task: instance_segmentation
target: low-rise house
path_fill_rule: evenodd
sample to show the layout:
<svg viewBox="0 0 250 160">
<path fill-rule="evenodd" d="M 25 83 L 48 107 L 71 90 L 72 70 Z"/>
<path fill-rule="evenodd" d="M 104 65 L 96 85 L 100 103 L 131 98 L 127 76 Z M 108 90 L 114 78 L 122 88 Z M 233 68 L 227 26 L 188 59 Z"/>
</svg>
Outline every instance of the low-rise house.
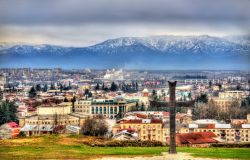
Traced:
<svg viewBox="0 0 250 160">
<path fill-rule="evenodd" d="M 112 139 L 117 140 L 138 140 L 139 136 L 138 138 L 138 135 L 134 129 L 121 129 L 123 130 L 119 130 L 116 134 L 113 135 Z"/>
<path fill-rule="evenodd" d="M 158 119 L 136 119 L 132 120 L 124 120 L 120 121 L 117 125 L 113 127 L 113 133 L 114 135 L 120 131 L 121 129 L 125 130 L 129 130 L 133 129 L 138 134 L 138 138 L 141 140 L 147 140 L 158 141 L 162 141 L 162 120 Z"/>
<path fill-rule="evenodd" d="M 4 139 L 13 138 L 17 137 L 19 135 L 20 131 L 21 128 L 19 127 L 17 123 L 13 122 L 8 122 L 10 123 L 6 123 L 0 126 L 0 139 Z"/>
</svg>

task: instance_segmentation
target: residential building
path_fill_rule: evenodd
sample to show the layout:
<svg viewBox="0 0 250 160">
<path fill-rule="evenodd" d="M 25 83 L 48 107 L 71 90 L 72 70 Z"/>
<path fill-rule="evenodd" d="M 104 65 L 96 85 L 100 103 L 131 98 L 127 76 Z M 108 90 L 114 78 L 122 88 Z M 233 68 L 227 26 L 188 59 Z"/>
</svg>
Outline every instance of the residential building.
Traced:
<svg viewBox="0 0 250 160">
<path fill-rule="evenodd" d="M 6 79 L 4 75 L 0 75 L 0 90 L 4 90 L 5 82 L 6 84 Z"/>
<path fill-rule="evenodd" d="M 20 131 L 21 128 L 19 127 L 17 123 L 13 122 L 8 122 L 10 123 L 6 123 L 0 126 L 0 139 L 4 139 L 13 138 L 17 137 L 19 135 Z"/>
<path fill-rule="evenodd" d="M 135 120 L 128 120 L 120 121 L 120 123 L 113 127 L 113 134 L 115 134 L 121 130 L 129 130 L 131 129 L 136 130 L 134 131 L 138 133 L 138 138 L 141 140 L 161 141 L 162 141 L 162 120 L 156 119 L 137 119 Z"/>
<path fill-rule="evenodd" d="M 249 142 L 250 140 L 250 124 L 242 124 L 241 127 L 237 128 L 234 128 L 230 125 L 232 124 L 212 124 L 204 125 L 194 124 L 190 124 L 189 127 L 189 132 L 212 132 L 218 137 L 221 142 L 231 143 L 238 142 Z"/>
<path fill-rule="evenodd" d="M 54 130 L 56 127 L 60 126 L 62 131 L 63 129 L 65 133 L 70 132 L 79 133 L 80 128 L 82 127 L 87 116 L 74 114 L 72 111 L 70 103 L 63 103 L 58 105 L 54 104 L 44 105 L 38 106 L 36 115 L 19 118 L 19 124 L 22 128 L 21 131 L 24 131 L 28 136 L 30 135 L 51 134 Z"/>
</svg>

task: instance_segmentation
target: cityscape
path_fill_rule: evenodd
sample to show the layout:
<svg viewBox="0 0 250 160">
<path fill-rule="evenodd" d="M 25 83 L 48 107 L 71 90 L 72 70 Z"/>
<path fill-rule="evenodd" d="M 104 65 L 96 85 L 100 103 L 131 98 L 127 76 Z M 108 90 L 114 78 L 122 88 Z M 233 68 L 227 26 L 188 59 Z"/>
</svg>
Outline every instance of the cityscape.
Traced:
<svg viewBox="0 0 250 160">
<path fill-rule="evenodd" d="M 0 1 L 0 147 L 0 159 L 71 159 L 116 160 L 145 160 L 228 159 L 250 159 L 250 36 L 249 32 L 250 18 L 248 8 L 250 4 L 247 0 L 239 3 L 234 0 L 214 2 L 191 0 L 189 2 L 182 0 L 174 2 L 159 0 L 155 2 L 138 0 L 134 2 L 129 0 L 117 2 L 113 0 L 98 1 L 64 1 L 28 1 L 19 2 L 13 0 L 18 7 L 12 11 L 7 10 L 12 2 Z M 228 7 L 223 12 L 220 7 Z"/>
</svg>

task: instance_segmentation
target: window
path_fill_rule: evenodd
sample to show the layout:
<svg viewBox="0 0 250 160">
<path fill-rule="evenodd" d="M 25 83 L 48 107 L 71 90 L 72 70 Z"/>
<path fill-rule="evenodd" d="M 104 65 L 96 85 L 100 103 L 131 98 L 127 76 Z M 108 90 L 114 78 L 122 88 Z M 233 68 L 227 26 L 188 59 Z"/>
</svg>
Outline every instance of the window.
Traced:
<svg viewBox="0 0 250 160">
<path fill-rule="evenodd" d="M 94 114 L 94 107 L 92 107 L 92 114 Z"/>
<path fill-rule="evenodd" d="M 122 110 L 122 106 L 119 106 L 119 112 L 124 112 Z"/>
<path fill-rule="evenodd" d="M 100 107 L 99 110 L 100 114 L 102 114 L 102 107 Z"/>
<path fill-rule="evenodd" d="M 113 114 L 113 107 L 110 107 L 110 114 Z"/>
<path fill-rule="evenodd" d="M 117 114 L 117 107 L 114 107 L 114 114 Z"/>
<path fill-rule="evenodd" d="M 106 114 L 106 105 L 104 108 L 104 114 Z"/>
<path fill-rule="evenodd" d="M 98 107 L 96 105 L 96 114 L 98 114 Z"/>
</svg>

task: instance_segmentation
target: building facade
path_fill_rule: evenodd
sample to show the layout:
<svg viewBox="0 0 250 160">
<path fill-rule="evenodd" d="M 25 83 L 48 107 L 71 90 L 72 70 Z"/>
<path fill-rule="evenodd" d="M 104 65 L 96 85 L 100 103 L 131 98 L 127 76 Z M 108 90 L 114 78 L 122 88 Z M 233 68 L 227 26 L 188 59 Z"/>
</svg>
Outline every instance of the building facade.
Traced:
<svg viewBox="0 0 250 160">
<path fill-rule="evenodd" d="M 28 136 L 32 135 L 49 134 L 53 133 L 56 128 L 60 128 L 60 129 L 65 131 L 66 132 L 70 132 L 79 133 L 80 129 L 83 125 L 86 118 L 85 116 L 74 115 L 74 113 L 72 113 L 72 106 L 68 104 L 71 104 L 69 103 L 61 103 L 63 104 L 47 106 L 49 105 L 43 106 L 38 106 L 37 113 L 36 115 L 28 116 L 20 118 L 19 119 L 19 123 L 20 127 L 22 127 L 21 131 L 24 131 Z"/>
<path fill-rule="evenodd" d="M 161 141 L 162 141 L 162 121 L 157 119 L 153 120 L 154 119 L 141 119 L 139 120 L 134 120 L 122 121 L 117 125 L 113 128 L 113 134 L 115 134 L 120 130 L 131 129 L 136 130 L 134 131 L 138 133 L 138 139 L 142 140 Z"/>
<path fill-rule="evenodd" d="M 133 106 L 136 106 L 137 101 L 136 100 L 112 99 L 94 99 L 92 100 L 80 100 L 75 103 L 75 113 L 83 114 L 91 116 L 102 115 L 105 117 L 110 118 L 112 119 L 116 117 L 116 115 L 120 113 L 122 114 L 127 112 L 130 111 Z"/>
<path fill-rule="evenodd" d="M 0 90 L 4 90 L 4 85 L 5 87 L 6 80 L 5 76 L 1 75 L 0 76 Z"/>
</svg>

